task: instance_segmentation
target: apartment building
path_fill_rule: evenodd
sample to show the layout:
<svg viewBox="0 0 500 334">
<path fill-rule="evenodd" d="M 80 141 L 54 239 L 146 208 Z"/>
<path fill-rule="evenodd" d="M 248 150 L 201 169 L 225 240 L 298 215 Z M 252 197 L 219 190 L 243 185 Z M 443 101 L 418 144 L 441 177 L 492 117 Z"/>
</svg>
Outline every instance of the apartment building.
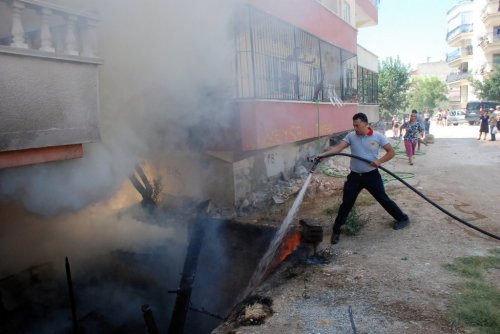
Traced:
<svg viewBox="0 0 500 334">
<path fill-rule="evenodd" d="M 447 12 L 448 29 L 446 40 L 451 50 L 447 55 L 447 61 L 452 70 L 447 79 L 453 108 L 465 108 L 468 101 L 478 99 L 471 84 L 471 80 L 481 80 L 494 70 L 494 65 L 500 65 L 500 9 L 499 2 L 495 0 L 461 0 Z"/>
<path fill-rule="evenodd" d="M 316 153 L 318 145 L 325 146 L 331 136 L 352 129 L 352 114 L 363 110 L 373 122 L 378 120 L 377 89 L 378 57 L 357 45 L 357 29 L 377 24 L 378 16 L 377 0 L 268 0 L 220 1 L 219 7 L 201 2 L 194 7 L 153 0 L 144 1 L 22 0 L 0 0 L 0 100 L 9 102 L 1 104 L 0 115 L 6 122 L 0 123 L 0 167 L 10 167 L 85 156 L 84 149 L 113 142 L 131 160 L 119 165 L 133 166 L 134 161 L 152 165 L 151 173 L 163 174 L 167 192 L 221 199 L 229 203 L 239 203 L 261 183 L 292 170 L 306 155 Z M 220 37 L 229 32 L 230 38 L 223 41 Z"/>
<path fill-rule="evenodd" d="M 102 63 L 102 59 L 95 53 L 96 39 L 95 29 L 98 19 L 94 14 L 60 6 L 54 3 L 39 1 L 0 1 L 0 168 L 10 167 L 79 157 L 83 156 L 83 143 L 99 141 L 99 111 L 98 68 Z"/>
</svg>

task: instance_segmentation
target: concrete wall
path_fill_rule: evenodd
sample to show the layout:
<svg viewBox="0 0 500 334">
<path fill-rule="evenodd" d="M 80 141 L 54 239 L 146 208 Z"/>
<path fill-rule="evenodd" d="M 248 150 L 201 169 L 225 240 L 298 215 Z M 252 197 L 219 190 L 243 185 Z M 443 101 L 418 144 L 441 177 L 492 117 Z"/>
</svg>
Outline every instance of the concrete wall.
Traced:
<svg viewBox="0 0 500 334">
<path fill-rule="evenodd" d="M 298 165 L 303 164 L 307 165 L 305 157 L 314 155 L 318 153 L 318 141 L 314 139 L 306 141 L 277 146 L 272 148 L 256 151 L 252 156 L 239 160 L 233 164 L 234 182 L 234 202 L 238 205 L 252 193 L 258 190 L 264 183 L 271 182 L 279 177 L 282 172 L 293 173 Z M 329 137 L 323 137 L 319 139 L 321 152 L 329 143 Z"/>
<path fill-rule="evenodd" d="M 358 66 L 359 66 L 363 67 L 371 71 L 378 73 L 378 69 L 379 65 L 378 56 L 377 56 L 363 47 L 359 45 L 357 46 L 357 50 Z"/>
<path fill-rule="evenodd" d="M 360 104 L 359 107 L 359 112 L 365 113 L 367 116 L 370 123 L 374 123 L 378 121 L 379 119 L 379 105 L 364 105 Z"/>
<path fill-rule="evenodd" d="M 5 151 L 73 144 L 92 142 L 100 139 L 98 124 L 99 109 L 97 71 L 97 65 L 79 62 L 63 61 L 56 59 L 6 53 L 0 52 L 0 114 L 2 118 L 0 125 L 0 151 Z"/>
</svg>

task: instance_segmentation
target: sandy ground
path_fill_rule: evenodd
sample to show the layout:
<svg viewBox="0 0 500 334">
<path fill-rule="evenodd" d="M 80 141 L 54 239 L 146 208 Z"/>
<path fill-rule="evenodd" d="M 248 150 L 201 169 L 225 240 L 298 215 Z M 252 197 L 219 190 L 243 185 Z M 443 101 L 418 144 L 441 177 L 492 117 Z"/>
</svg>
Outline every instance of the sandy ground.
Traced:
<svg viewBox="0 0 500 334">
<path fill-rule="evenodd" d="M 500 242 L 477 232 L 453 220 L 397 181 L 390 181 L 386 186 L 388 193 L 410 217 L 411 223 L 407 228 L 397 231 L 392 229 L 392 218 L 367 194 L 362 194 L 358 201 L 365 203 L 357 209 L 369 222 L 360 235 L 352 237 L 343 235 L 338 245 L 329 245 L 332 220 L 322 212 L 338 200 L 343 181 L 316 172 L 315 178 L 328 178 L 337 195 L 325 196 L 320 190 L 313 196 L 307 196 L 296 218 L 316 219 L 325 229 L 324 241 L 318 246 L 321 253 L 329 255 L 330 262 L 326 264 L 308 264 L 302 259 L 289 259 L 254 292 L 272 299 L 274 313 L 259 326 L 236 326 L 230 322 L 212 333 L 268 334 L 288 333 L 464 333 L 463 329 L 452 327 L 446 319 L 450 297 L 466 279 L 445 269 L 444 265 L 453 262 L 458 256 L 485 255 L 489 250 L 500 246 Z M 406 181 L 447 210 L 471 223 L 496 235 L 500 235 L 499 213 L 500 187 L 498 180 L 500 171 L 500 142 L 477 140 L 478 127 L 466 125 L 444 127 L 432 125 L 431 131 L 436 137 L 435 143 L 421 149 L 422 154 L 415 157 L 415 165 L 409 166 L 404 156 L 399 156 L 383 166 L 392 171 L 414 173 L 414 177 Z M 273 218 L 278 222 L 283 219 L 292 203 L 287 203 L 266 212 L 265 219 Z M 498 281 L 500 271 L 488 274 L 492 282 Z M 258 215 L 247 219 L 259 220 Z"/>
</svg>

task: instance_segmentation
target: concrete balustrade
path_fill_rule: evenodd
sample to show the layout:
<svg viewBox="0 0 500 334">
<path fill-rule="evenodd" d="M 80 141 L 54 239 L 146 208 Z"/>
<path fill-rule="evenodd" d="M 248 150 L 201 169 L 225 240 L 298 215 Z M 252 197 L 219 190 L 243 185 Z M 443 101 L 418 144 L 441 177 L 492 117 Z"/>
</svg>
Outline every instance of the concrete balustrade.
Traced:
<svg viewBox="0 0 500 334">
<path fill-rule="evenodd" d="M 0 26 L 0 45 L 8 46 L 14 49 L 36 51 L 47 54 L 76 57 L 97 58 L 97 28 L 99 20 L 95 14 L 73 10 L 41 0 L 0 0 L 0 5 L 7 10 L 0 10 L 0 20 L 11 23 L 9 30 L 4 26 Z M 5 51 L 5 47 L 1 47 L 0 51 Z"/>
</svg>

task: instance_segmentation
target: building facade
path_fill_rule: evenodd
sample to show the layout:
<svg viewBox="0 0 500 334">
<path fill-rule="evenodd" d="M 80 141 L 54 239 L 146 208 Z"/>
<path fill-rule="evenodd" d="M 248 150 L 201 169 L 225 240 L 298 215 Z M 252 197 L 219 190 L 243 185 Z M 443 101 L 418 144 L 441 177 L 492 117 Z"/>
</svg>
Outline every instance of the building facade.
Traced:
<svg viewBox="0 0 500 334">
<path fill-rule="evenodd" d="M 83 155 L 83 144 L 100 140 L 99 120 L 98 66 L 103 62 L 96 52 L 96 33 L 95 28 L 98 22 L 97 16 L 91 13 L 60 6 L 50 2 L 36 1 L 0 1 L 0 117 L 0 168 L 11 167 L 64 159 L 77 158 Z"/>
<path fill-rule="evenodd" d="M 377 89 L 378 57 L 357 45 L 357 29 L 377 24 L 378 10 L 376 0 L 246 0 L 234 7 L 235 1 L 221 0 L 220 8 L 201 2 L 195 7 L 181 9 L 175 4 L 158 1 L 62 1 L 1 0 L 0 5 L 0 97 L 3 102 L 0 116 L 10 122 L 0 124 L 0 168 L 85 156 L 82 144 L 103 140 L 103 144 L 119 142 L 130 159 L 155 165 L 157 172 L 169 179 L 165 188 L 167 192 L 216 198 L 228 203 L 239 203 L 262 182 L 290 171 L 309 154 L 317 153 L 318 145 L 325 147 L 331 136 L 352 129 L 352 114 L 363 110 L 374 123 L 378 120 Z M 221 94 L 214 81 L 223 81 L 230 89 Z M 229 32 L 230 37 L 222 43 L 220 37 Z M 89 149 L 102 143 L 86 144 Z M 211 19 L 210 12 L 219 17 Z"/>
<path fill-rule="evenodd" d="M 471 84 L 472 80 L 482 80 L 493 71 L 495 65 L 500 65 L 500 3 L 495 0 L 461 0 L 447 12 L 448 29 L 446 40 L 451 50 L 447 55 L 447 61 L 452 70 L 447 79 L 451 97 L 450 101 L 453 108 L 465 108 L 468 101 L 479 100 Z"/>
</svg>

